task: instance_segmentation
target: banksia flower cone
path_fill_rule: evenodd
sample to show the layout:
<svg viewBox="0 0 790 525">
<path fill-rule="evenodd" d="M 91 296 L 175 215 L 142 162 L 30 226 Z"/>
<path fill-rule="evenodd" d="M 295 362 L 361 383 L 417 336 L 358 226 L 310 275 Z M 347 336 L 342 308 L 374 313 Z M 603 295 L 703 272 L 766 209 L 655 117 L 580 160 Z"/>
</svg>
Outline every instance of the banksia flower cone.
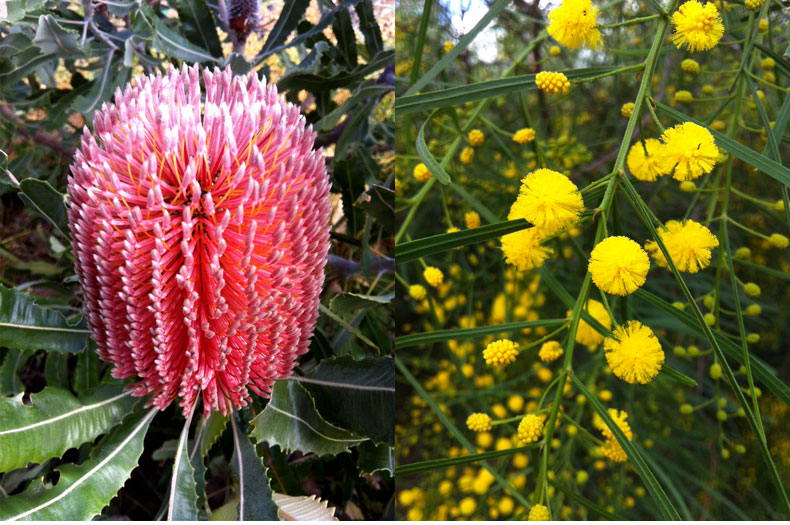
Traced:
<svg viewBox="0 0 790 525">
<path fill-rule="evenodd" d="M 295 106 L 278 98 L 277 89 L 254 76 L 234 76 L 230 70 L 203 70 L 204 98 L 201 92 L 201 74 L 196 66 L 154 76 L 138 77 L 95 115 L 94 128 L 98 143 L 86 127 L 68 180 L 69 212 L 76 271 L 84 292 L 88 322 L 102 359 L 113 364 L 113 377 L 139 379 L 132 389 L 137 396 L 152 395 L 150 403 L 162 409 L 178 397 L 186 413 L 200 394 L 206 410 L 228 411 L 246 404 L 251 392 L 268 397 L 274 380 L 290 377 L 296 358 L 307 351 L 317 316 L 325 260 L 329 246 L 329 183 L 321 150 L 313 150 L 315 135 Z"/>
</svg>

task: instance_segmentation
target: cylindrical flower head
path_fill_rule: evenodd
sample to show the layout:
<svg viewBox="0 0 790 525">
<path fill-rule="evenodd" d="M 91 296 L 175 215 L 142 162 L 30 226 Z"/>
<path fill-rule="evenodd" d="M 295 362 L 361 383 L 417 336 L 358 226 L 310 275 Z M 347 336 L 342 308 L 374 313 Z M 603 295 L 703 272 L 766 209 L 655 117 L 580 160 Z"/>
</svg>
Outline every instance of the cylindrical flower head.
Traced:
<svg viewBox="0 0 790 525">
<path fill-rule="evenodd" d="M 68 180 L 69 212 L 76 271 L 84 292 L 88 323 L 97 344 L 99 358 L 114 364 L 113 377 L 140 379 L 132 388 L 136 396 L 152 395 L 150 403 L 162 409 L 178 397 L 186 413 L 200 394 L 206 412 L 244 406 L 251 392 L 268 397 L 274 380 L 290 377 L 298 356 L 306 352 L 315 325 L 329 244 L 329 183 L 321 150 L 313 150 L 315 135 L 295 106 L 278 97 L 277 88 L 254 75 L 234 76 L 230 70 L 202 70 L 204 93 L 197 65 L 160 75 L 137 77 L 94 115 L 94 128 L 98 142 L 86 127 Z"/>
</svg>

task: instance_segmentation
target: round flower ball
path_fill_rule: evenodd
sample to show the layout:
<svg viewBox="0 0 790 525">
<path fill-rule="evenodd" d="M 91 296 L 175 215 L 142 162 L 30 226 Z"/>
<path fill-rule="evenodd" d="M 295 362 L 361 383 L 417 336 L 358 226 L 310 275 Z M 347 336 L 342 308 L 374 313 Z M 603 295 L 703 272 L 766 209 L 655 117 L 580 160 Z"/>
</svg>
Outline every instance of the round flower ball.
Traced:
<svg viewBox="0 0 790 525">
<path fill-rule="evenodd" d="M 534 140 L 535 136 L 535 131 L 531 128 L 524 128 L 517 131 L 513 136 L 513 141 L 519 144 L 526 144 Z"/>
<path fill-rule="evenodd" d="M 605 340 L 603 336 L 582 318 L 579 322 L 575 339 L 577 343 L 586 345 L 590 351 L 594 350 Z M 585 311 L 608 330 L 611 329 L 612 323 L 611 317 L 605 307 L 601 302 L 589 298 L 585 306 Z M 569 310 L 566 315 L 570 316 L 572 312 Z"/>
<path fill-rule="evenodd" d="M 549 236 L 572 225 L 578 221 L 584 207 L 584 203 L 576 185 L 566 176 L 558 172 L 547 169 L 539 169 L 530 173 L 523 179 L 519 197 L 513 207 L 514 213 L 524 218 L 540 230 L 543 236 Z"/>
<path fill-rule="evenodd" d="M 86 127 L 68 179 L 69 217 L 77 275 L 84 293 L 87 318 L 100 358 L 112 364 L 112 377 L 138 379 L 131 389 L 136 396 L 150 396 L 149 403 L 162 410 L 177 398 L 186 414 L 201 397 L 205 413 L 218 409 L 224 413 L 246 405 L 252 393 L 268 397 L 274 380 L 289 378 L 299 356 L 307 352 L 317 316 L 329 244 L 330 186 L 321 149 L 314 150 L 315 134 L 297 108 L 278 95 L 276 87 L 252 74 L 237 77 L 229 68 L 212 70 L 186 66 L 163 74 L 136 77 L 134 82 L 116 90 L 114 103 L 104 104 L 94 117 L 95 138 Z"/>
<path fill-rule="evenodd" d="M 481 130 L 477 129 L 473 129 L 468 133 L 468 137 L 469 143 L 472 147 L 476 147 L 481 146 L 484 142 L 484 135 Z"/>
<path fill-rule="evenodd" d="M 696 0 L 690 0 L 682 5 L 672 16 L 672 22 L 674 26 L 674 33 L 671 40 L 680 50 L 684 45 L 692 52 L 709 50 L 716 46 L 724 33 L 724 28 L 716 6 L 710 2 L 706 2 L 704 6 Z"/>
<path fill-rule="evenodd" d="M 604 339 L 604 348 L 606 359 L 615 376 L 629 383 L 637 383 L 644 384 L 649 382 L 658 374 L 665 359 L 664 353 L 658 340 L 652 330 L 638 321 L 630 321 L 614 330 L 613 337 Z"/>
<path fill-rule="evenodd" d="M 548 509 L 546 506 L 539 504 L 535 504 L 530 510 L 528 517 L 528 521 L 550 521 L 550 514 Z"/>
<path fill-rule="evenodd" d="M 591 254 L 588 269 L 594 282 L 598 288 L 605 292 L 623 296 L 632 293 L 644 284 L 650 264 L 647 253 L 635 241 L 623 236 L 614 236 L 605 239 L 596 245 Z"/>
<path fill-rule="evenodd" d="M 719 155 L 719 151 L 715 143 L 714 138 L 708 129 L 691 122 L 686 122 L 665 130 L 661 137 L 664 143 L 662 155 L 662 170 L 668 173 L 674 172 L 673 178 L 679 181 L 691 181 L 711 171 L 715 165 Z"/>
<path fill-rule="evenodd" d="M 560 72 L 553 72 L 544 71 L 537 73 L 535 81 L 538 88 L 543 91 L 550 94 L 568 94 L 570 87 L 570 82 L 564 74 Z"/>
<path fill-rule="evenodd" d="M 497 366 L 506 365 L 514 362 L 519 353 L 517 344 L 507 339 L 501 339 L 488 344 L 483 353 L 483 358 L 488 365 Z"/>
<path fill-rule="evenodd" d="M 557 42 L 571 49 L 576 49 L 582 46 L 592 49 L 596 49 L 602 45 L 602 38 L 600 32 L 597 28 L 597 16 L 599 11 L 598 7 L 593 5 L 591 0 L 563 0 L 562 4 L 551 11 L 548 16 L 550 21 L 547 31 Z"/>
<path fill-rule="evenodd" d="M 539 351 L 539 357 L 541 361 L 546 362 L 552 362 L 556 360 L 563 355 L 563 349 L 558 341 L 546 341 L 541 347 Z"/>
<path fill-rule="evenodd" d="M 469 429 L 475 432 L 486 432 L 492 430 L 492 420 L 490 416 L 486 414 L 482 413 L 473 413 L 468 416 L 466 423 Z"/>
<path fill-rule="evenodd" d="M 428 181 L 431 178 L 432 174 L 429 170 L 424 163 L 420 163 L 415 166 L 413 171 L 413 175 L 416 180 L 423 183 Z"/>
<path fill-rule="evenodd" d="M 517 436 L 520 441 L 525 444 L 530 444 L 535 442 L 539 439 L 543 432 L 543 418 L 533 414 L 529 414 L 524 417 L 519 424 L 517 431 Z"/>
<path fill-rule="evenodd" d="M 439 269 L 435 267 L 427 266 L 423 272 L 423 276 L 426 282 L 432 287 L 437 288 L 442 284 L 443 280 L 443 272 Z"/>
<path fill-rule="evenodd" d="M 626 162 L 629 170 L 634 177 L 641 181 L 653 182 L 659 177 L 666 174 L 663 168 L 662 156 L 663 150 L 663 144 L 657 139 L 648 138 L 643 141 L 639 141 L 632 145 L 627 156 Z"/>
</svg>

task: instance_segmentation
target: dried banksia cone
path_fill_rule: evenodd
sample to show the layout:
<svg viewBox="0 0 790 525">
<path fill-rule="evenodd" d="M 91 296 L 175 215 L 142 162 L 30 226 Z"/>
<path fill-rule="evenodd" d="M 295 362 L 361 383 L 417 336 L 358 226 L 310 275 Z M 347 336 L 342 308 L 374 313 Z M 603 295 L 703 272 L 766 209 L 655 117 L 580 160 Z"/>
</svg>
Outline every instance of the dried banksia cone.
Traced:
<svg viewBox="0 0 790 525">
<path fill-rule="evenodd" d="M 274 380 L 289 377 L 297 357 L 307 351 L 317 316 L 329 239 L 329 183 L 321 150 L 313 150 L 315 135 L 295 106 L 279 98 L 275 88 L 254 76 L 234 76 L 230 70 L 202 70 L 203 92 L 200 71 L 196 67 L 170 70 L 166 76 L 137 77 L 123 92 L 116 90 L 114 104 L 106 104 L 95 114 L 94 127 L 99 143 L 86 127 L 68 179 L 69 211 L 76 271 L 84 292 L 88 323 L 102 359 L 113 364 L 113 377 L 140 379 L 132 388 L 138 396 L 152 394 L 151 403 L 162 409 L 178 397 L 186 413 L 200 393 L 206 410 L 228 411 L 246 404 L 251 392 L 268 397 Z"/>
</svg>

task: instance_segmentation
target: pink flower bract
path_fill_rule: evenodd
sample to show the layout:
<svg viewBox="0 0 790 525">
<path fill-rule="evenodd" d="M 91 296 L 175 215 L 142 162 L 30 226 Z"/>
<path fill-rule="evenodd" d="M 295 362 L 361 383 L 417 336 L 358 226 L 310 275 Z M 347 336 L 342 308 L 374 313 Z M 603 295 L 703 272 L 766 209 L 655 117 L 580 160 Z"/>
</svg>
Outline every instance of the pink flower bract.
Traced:
<svg viewBox="0 0 790 525">
<path fill-rule="evenodd" d="M 84 292 L 88 323 L 102 359 L 113 364 L 112 375 L 117 378 L 139 378 L 132 391 L 141 396 L 152 394 L 151 403 L 162 409 L 178 397 L 186 413 L 201 393 L 205 412 L 245 406 L 250 393 L 268 396 L 274 380 L 290 377 L 296 358 L 307 351 L 316 320 L 329 242 L 329 182 L 321 150 L 313 150 L 315 135 L 295 106 L 279 98 L 276 88 L 253 74 L 235 77 L 229 69 L 201 72 L 195 67 L 170 70 L 165 76 L 138 76 L 95 114 L 94 127 L 98 142 L 86 127 L 68 179 L 69 215 L 76 271 Z"/>
</svg>

